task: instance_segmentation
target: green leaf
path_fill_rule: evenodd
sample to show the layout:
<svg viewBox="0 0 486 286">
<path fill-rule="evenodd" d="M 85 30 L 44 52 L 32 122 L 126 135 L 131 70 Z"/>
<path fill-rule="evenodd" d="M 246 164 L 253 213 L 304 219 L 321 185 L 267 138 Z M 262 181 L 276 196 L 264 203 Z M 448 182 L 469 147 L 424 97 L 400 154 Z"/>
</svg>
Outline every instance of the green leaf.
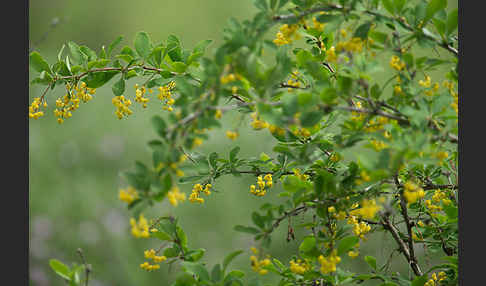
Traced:
<svg viewBox="0 0 486 286">
<path fill-rule="evenodd" d="M 185 63 L 181 62 L 174 62 L 171 64 L 172 70 L 173 71 L 179 73 L 184 73 L 187 69 L 188 66 Z"/>
<path fill-rule="evenodd" d="M 56 259 L 50 259 L 49 262 L 49 264 L 52 270 L 57 274 L 68 281 L 71 280 L 69 275 L 70 273 L 70 268 L 58 260 Z"/>
<path fill-rule="evenodd" d="M 359 242 L 359 238 L 356 236 L 348 236 L 341 239 L 338 246 L 338 255 L 342 255 L 347 253 L 350 250 Z"/>
<path fill-rule="evenodd" d="M 71 54 L 71 56 L 75 64 L 81 64 L 85 63 L 88 59 L 88 56 L 82 53 L 80 47 L 75 43 L 71 41 L 67 43 Z"/>
<path fill-rule="evenodd" d="M 316 252 L 318 253 L 319 252 L 317 248 L 316 242 L 316 238 L 312 236 L 306 236 L 302 242 L 299 247 L 299 252 L 303 255 L 308 255 L 312 254 Z"/>
<path fill-rule="evenodd" d="M 418 276 L 412 281 L 411 286 L 422 286 L 428 281 L 427 274 L 426 274 L 422 276 Z"/>
<path fill-rule="evenodd" d="M 424 20 L 424 24 L 434 17 L 433 16 L 438 12 L 438 11 L 446 8 L 447 6 L 447 0 L 430 0 L 426 8 L 426 14 Z"/>
<path fill-rule="evenodd" d="M 265 226 L 265 221 L 263 217 L 261 216 L 256 212 L 252 212 L 252 216 L 251 217 L 254 224 L 263 229 Z"/>
<path fill-rule="evenodd" d="M 187 237 L 185 233 L 181 227 L 177 226 L 176 227 L 176 233 L 178 237 L 180 245 L 183 247 L 187 247 Z"/>
<path fill-rule="evenodd" d="M 156 115 L 151 118 L 151 122 L 154 129 L 160 137 L 164 138 L 165 136 L 167 126 L 165 122 L 160 116 Z"/>
<path fill-rule="evenodd" d="M 256 229 L 258 228 L 251 227 L 240 225 L 236 225 L 233 229 L 239 232 L 249 233 L 252 234 L 256 234 L 260 233 L 260 230 Z"/>
<path fill-rule="evenodd" d="M 230 152 L 229 156 L 230 162 L 235 162 L 238 152 L 239 154 L 240 148 L 241 147 L 237 146 L 233 148 Z"/>
<path fill-rule="evenodd" d="M 446 28 L 446 34 L 447 36 L 451 34 L 457 28 L 458 24 L 458 9 L 454 9 L 449 13 L 447 17 Z"/>
<path fill-rule="evenodd" d="M 30 66 L 38 72 L 47 71 L 45 72 L 52 73 L 50 68 L 48 64 L 42 57 L 38 52 L 35 51 L 31 53 L 29 59 Z"/>
<path fill-rule="evenodd" d="M 115 96 L 119 96 L 123 94 L 125 90 L 125 81 L 122 76 L 120 79 L 120 80 L 115 83 L 112 87 L 112 92 L 113 92 Z"/>
<path fill-rule="evenodd" d="M 179 253 L 180 252 L 179 248 L 173 247 L 169 247 L 164 250 L 163 255 L 167 257 L 168 258 L 172 257 L 176 257 Z"/>
<path fill-rule="evenodd" d="M 199 260 L 203 257 L 206 250 L 202 248 L 200 248 L 198 249 L 192 250 L 187 253 L 186 252 L 186 257 L 190 258 L 189 261 L 191 261 L 195 262 Z"/>
<path fill-rule="evenodd" d="M 135 49 L 138 55 L 145 59 L 147 59 L 150 54 L 152 49 L 152 45 L 149 36 L 146 32 L 138 32 L 135 37 L 134 44 Z"/>
<path fill-rule="evenodd" d="M 266 0 L 255 0 L 253 1 L 255 6 L 256 7 L 261 10 L 263 11 L 267 11 L 268 10 L 268 6 Z"/>
<path fill-rule="evenodd" d="M 90 73 L 84 80 L 89 88 L 97 88 L 102 86 L 106 83 L 117 74 L 121 72 L 118 71 L 108 71 L 104 72 Z"/>
<path fill-rule="evenodd" d="M 156 232 L 152 232 L 151 235 L 152 236 L 157 238 L 162 241 L 171 241 L 172 239 L 172 237 L 164 231 L 159 230 Z"/>
<path fill-rule="evenodd" d="M 370 267 L 371 267 L 376 270 L 376 258 L 372 256 L 365 256 L 364 259 Z"/>
<path fill-rule="evenodd" d="M 406 3 L 406 0 L 394 0 L 394 4 L 395 12 L 399 13 L 401 12 L 403 8 Z"/>
<path fill-rule="evenodd" d="M 196 275 L 198 276 L 201 281 L 209 281 L 210 279 L 209 274 L 205 267 L 202 265 L 203 264 L 184 261 L 180 263 L 182 264 L 181 265 L 185 271 L 191 274 Z"/>
<path fill-rule="evenodd" d="M 191 274 L 182 272 L 182 273 L 177 276 L 179 277 L 177 277 L 174 285 L 172 286 L 190 286 L 195 285 L 196 281 L 195 280 Z"/>
<path fill-rule="evenodd" d="M 167 52 L 171 60 L 175 62 L 178 61 L 182 61 L 182 51 L 180 42 L 177 36 L 173 35 L 169 35 L 167 45 Z"/>
<path fill-rule="evenodd" d="M 364 40 L 368 37 L 368 33 L 370 29 L 372 23 L 371 22 L 367 22 L 363 24 L 362 24 L 355 30 L 353 38 L 354 37 L 358 37 Z"/>
<path fill-rule="evenodd" d="M 87 60 L 90 61 L 96 60 L 97 58 L 96 52 L 93 51 L 93 50 L 86 46 L 80 46 L 80 51 L 88 57 Z"/>
<path fill-rule="evenodd" d="M 209 155 L 208 159 L 210 166 L 214 169 L 218 168 L 217 167 L 217 162 L 218 156 L 219 156 L 217 152 L 213 152 Z"/>
<path fill-rule="evenodd" d="M 316 111 L 311 111 L 313 112 L 304 113 L 300 119 L 301 121 L 301 125 L 304 127 L 308 127 L 313 126 L 319 122 L 324 114 L 322 112 Z"/>
<path fill-rule="evenodd" d="M 111 53 L 116 46 L 120 44 L 123 39 L 123 36 L 118 36 L 108 47 L 107 52 L 107 56 L 110 57 Z"/>
<path fill-rule="evenodd" d="M 211 272 L 211 280 L 214 282 L 218 282 L 220 281 L 222 277 L 222 273 L 220 264 L 215 264 Z"/>
<path fill-rule="evenodd" d="M 394 14 L 395 12 L 395 7 L 392 2 L 392 0 L 382 0 L 382 3 L 385 8 L 390 14 Z"/>
<path fill-rule="evenodd" d="M 207 47 L 212 41 L 213 40 L 203 40 L 199 42 L 198 42 L 194 48 L 193 51 L 194 55 L 196 53 L 204 53 Z"/>
<path fill-rule="evenodd" d="M 235 258 L 242 253 L 243 253 L 243 250 L 238 250 L 229 254 L 224 258 L 223 263 L 223 274 L 224 274 L 228 266 L 231 262 Z"/>
</svg>

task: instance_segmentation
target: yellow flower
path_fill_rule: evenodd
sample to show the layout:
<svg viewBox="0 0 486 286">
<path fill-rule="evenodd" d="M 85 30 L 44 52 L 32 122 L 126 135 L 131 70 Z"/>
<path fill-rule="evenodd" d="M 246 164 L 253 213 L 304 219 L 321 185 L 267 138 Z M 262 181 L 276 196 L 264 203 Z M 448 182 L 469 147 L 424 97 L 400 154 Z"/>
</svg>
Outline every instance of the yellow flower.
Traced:
<svg viewBox="0 0 486 286">
<path fill-rule="evenodd" d="M 324 274 L 326 274 L 337 271 L 336 270 L 336 265 L 341 261 L 341 257 L 337 256 L 337 251 L 334 249 L 329 256 L 325 257 L 326 256 L 321 255 L 318 257 L 318 261 L 321 265 L 320 271 Z"/>
<path fill-rule="evenodd" d="M 133 218 L 130 219 L 130 223 L 132 227 L 131 231 L 133 236 L 137 238 L 148 238 L 149 236 L 149 227 L 148 222 L 145 217 L 141 214 L 140 213 L 138 224 L 137 221 Z"/>
<path fill-rule="evenodd" d="M 431 86 L 431 80 L 430 76 L 425 76 L 425 80 L 419 80 L 419 85 L 427 88 Z"/>
<path fill-rule="evenodd" d="M 229 131 L 229 129 L 226 133 L 226 135 L 229 139 L 234 140 L 236 140 L 239 135 L 237 132 Z"/>
<path fill-rule="evenodd" d="M 361 208 L 353 210 L 349 214 L 354 215 L 360 216 L 366 219 L 372 219 L 381 208 L 380 206 L 376 205 L 376 203 L 375 199 L 367 200 L 369 199 L 364 199 L 361 204 L 362 206 Z"/>
<path fill-rule="evenodd" d="M 404 62 L 398 57 L 394 55 L 391 59 L 390 62 L 390 66 L 394 69 L 398 71 L 402 71 L 406 66 Z"/>
<path fill-rule="evenodd" d="M 260 260 L 255 256 L 250 256 L 250 259 L 252 270 L 260 274 L 260 275 L 264 275 L 268 273 L 268 271 L 267 269 L 263 269 L 263 267 L 270 265 L 271 263 L 270 259 L 267 258 Z"/>
<path fill-rule="evenodd" d="M 176 206 L 178 205 L 179 201 L 182 202 L 186 200 L 186 195 L 185 193 L 181 193 L 179 188 L 176 186 L 175 186 L 171 188 L 167 194 L 167 196 L 171 205 Z"/>
<path fill-rule="evenodd" d="M 338 58 L 336 54 L 336 48 L 333 46 L 331 46 L 326 52 L 326 57 L 327 61 L 332 62 L 336 62 Z"/>
<path fill-rule="evenodd" d="M 251 116 L 253 120 L 251 124 L 251 125 L 255 130 L 259 130 L 270 127 L 268 126 L 270 125 L 266 122 L 258 119 L 258 117 L 257 113 L 252 113 Z"/>
<path fill-rule="evenodd" d="M 215 113 L 215 117 L 216 119 L 220 119 L 222 118 L 222 114 L 223 114 L 221 110 L 219 109 L 217 109 Z"/>
<path fill-rule="evenodd" d="M 330 213 L 334 213 L 336 210 L 334 206 L 330 206 L 329 208 L 328 206 L 328 212 Z"/>
<path fill-rule="evenodd" d="M 291 271 L 292 272 L 298 274 L 303 274 L 307 271 L 311 270 L 312 266 L 308 263 L 299 259 L 296 260 L 298 261 L 292 260 L 289 262 L 290 266 L 289 268 Z"/>
<path fill-rule="evenodd" d="M 197 137 L 195 139 L 194 137 L 193 143 L 193 147 L 196 147 L 202 145 L 203 141 L 201 138 Z"/>
<path fill-rule="evenodd" d="M 359 252 L 357 251 L 349 251 L 348 254 L 348 256 L 352 258 L 357 258 L 355 257 L 359 256 Z"/>
<path fill-rule="evenodd" d="M 134 201 L 134 200 L 139 198 L 138 192 L 131 186 L 130 186 L 126 189 L 120 189 L 119 192 L 119 199 L 129 204 Z"/>
</svg>

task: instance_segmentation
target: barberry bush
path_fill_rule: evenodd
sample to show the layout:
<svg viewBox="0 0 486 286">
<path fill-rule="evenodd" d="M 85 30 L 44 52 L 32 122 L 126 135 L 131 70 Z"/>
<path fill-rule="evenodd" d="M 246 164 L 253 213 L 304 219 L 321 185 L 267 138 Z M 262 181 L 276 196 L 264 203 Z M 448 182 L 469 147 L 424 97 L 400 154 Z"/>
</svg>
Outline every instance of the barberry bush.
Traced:
<svg viewBox="0 0 486 286">
<path fill-rule="evenodd" d="M 148 142 L 152 152 L 152 162 L 135 161 L 133 170 L 123 174 L 127 185 L 119 190 L 119 199 L 127 204 L 127 211 L 131 213 L 131 234 L 135 239 L 160 241 L 160 248 L 140 250 L 140 261 L 132 263 L 149 272 L 159 270 L 161 264 L 177 264 L 178 275 L 172 285 L 263 285 L 259 277 L 273 275 L 279 278 L 278 285 L 357 285 L 368 281 L 381 285 L 457 285 L 458 277 L 458 91 L 457 9 L 448 9 L 446 0 L 333 0 L 256 0 L 257 13 L 250 21 L 231 20 L 224 30 L 224 42 L 210 56 L 206 51 L 212 41 L 203 40 L 190 49 L 184 48 L 180 39 L 172 34 L 166 41 L 155 41 L 145 32 L 137 32 L 132 46 L 125 46 L 117 52 L 122 36 L 97 51 L 70 41 L 59 51 L 56 63 L 50 64 L 37 52 L 30 53 L 30 66 L 40 74 L 30 84 L 45 85 L 45 91 L 34 99 L 29 108 L 29 118 L 54 117 L 61 125 L 91 100 L 97 100 L 96 88 L 111 85 L 114 117 L 128 121 L 138 104 L 144 109 L 151 104 L 159 106 L 160 113 L 149 120 L 158 137 Z M 262 204 L 248 210 L 248 225 L 236 225 L 233 229 L 254 239 L 254 248 L 231 252 L 215 265 L 204 263 L 205 249 L 189 247 L 189 239 L 178 222 L 195 218 L 167 216 L 145 217 L 144 211 L 166 200 L 174 207 L 184 203 L 198 204 L 202 209 L 206 200 L 218 200 L 214 193 L 232 191 L 218 188 L 218 178 L 252 176 L 255 182 L 247 187 L 248 195 L 258 197 Z M 238 123 L 232 130 L 222 130 L 229 140 L 237 140 L 241 126 L 248 124 L 257 132 L 269 132 L 273 138 L 273 156 L 263 153 L 248 157 L 239 156 L 240 146 L 235 145 L 227 155 L 218 151 L 202 154 L 197 148 L 209 138 L 207 130 L 222 129 L 221 118 L 229 113 L 237 114 Z M 388 261 L 378 261 L 371 252 L 363 255 L 360 250 L 373 232 L 381 232 L 392 239 L 396 247 Z M 71 285 L 88 285 L 91 268 L 83 259 L 83 264 L 69 267 L 55 258 L 50 261 L 51 268 Z M 297 240 L 300 246 L 290 261 L 280 261 L 269 252 L 274 231 L 286 225 L 288 241 Z M 230 262 L 246 251 L 254 275 L 230 268 Z M 419 246 L 442 255 L 441 263 L 427 265 L 417 253 Z M 65 95 L 56 99 L 53 115 L 46 114 L 49 91 L 56 88 L 65 89 Z M 363 259 L 369 266 L 369 272 L 355 274 L 347 265 L 353 259 Z M 392 258 L 406 265 L 410 273 L 400 274 L 389 267 Z M 127 81 L 134 78 L 136 94 L 125 93 Z M 193 184 L 190 195 L 180 191 L 179 184 Z M 265 200 L 266 193 L 278 193 L 278 200 Z M 305 213 L 307 218 L 301 224 L 292 219 Z M 295 228 L 302 229 L 303 236 L 295 236 Z M 263 59 L 264 52 L 272 58 L 270 62 Z M 273 25 L 278 27 L 277 33 L 271 33 Z"/>
</svg>

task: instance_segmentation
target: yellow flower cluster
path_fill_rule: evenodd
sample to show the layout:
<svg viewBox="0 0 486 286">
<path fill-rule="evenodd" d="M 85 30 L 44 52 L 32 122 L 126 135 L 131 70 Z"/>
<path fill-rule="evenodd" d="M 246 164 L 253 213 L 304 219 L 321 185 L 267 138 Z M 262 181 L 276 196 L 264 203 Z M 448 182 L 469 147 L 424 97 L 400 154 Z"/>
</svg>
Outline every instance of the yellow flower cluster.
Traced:
<svg viewBox="0 0 486 286">
<path fill-rule="evenodd" d="M 458 112 L 458 94 L 454 89 L 454 83 L 449 81 L 444 81 L 443 84 L 449 91 L 455 102 L 451 103 L 451 108 L 452 106 L 455 111 L 457 115 Z"/>
<path fill-rule="evenodd" d="M 141 268 L 147 271 L 151 271 L 155 270 L 160 269 L 160 265 L 156 264 L 151 265 L 149 262 L 145 262 L 141 264 L 140 263 L 140 268 Z"/>
<path fill-rule="evenodd" d="M 76 86 L 72 87 L 69 83 L 66 84 L 67 94 L 60 98 L 56 99 L 56 105 L 57 109 L 53 110 L 59 124 L 63 123 L 65 119 L 70 118 L 72 115 L 71 111 L 73 111 L 79 108 L 79 104 L 81 100 L 85 103 L 92 99 L 92 94 L 95 94 L 95 89 L 87 88 L 86 83 L 84 82 L 80 82 L 80 87 Z"/>
<path fill-rule="evenodd" d="M 329 62 L 337 62 L 338 57 L 336 53 L 336 48 L 333 46 L 331 46 L 326 52 L 326 60 Z"/>
<path fill-rule="evenodd" d="M 425 80 L 419 80 L 419 85 L 423 87 L 426 87 L 427 88 L 431 86 L 431 77 L 429 76 L 425 76 Z"/>
<path fill-rule="evenodd" d="M 264 269 L 262 268 L 271 264 L 271 262 L 269 258 L 264 258 L 266 259 L 259 260 L 256 256 L 252 255 L 250 258 L 252 270 L 260 274 L 260 275 L 264 275 L 268 273 L 268 269 Z"/>
<path fill-rule="evenodd" d="M 425 193 L 423 189 L 414 183 L 410 181 L 408 181 L 404 183 L 404 190 L 403 194 L 405 198 L 408 203 L 414 203 L 425 196 Z"/>
<path fill-rule="evenodd" d="M 376 119 L 378 120 L 373 119 L 369 120 L 366 127 L 363 129 L 367 132 L 373 132 L 381 130 L 385 127 L 383 126 L 387 124 L 391 121 L 386 117 L 381 117 L 381 116 Z"/>
<path fill-rule="evenodd" d="M 303 181 L 307 181 L 309 179 L 309 175 L 301 173 L 301 170 L 297 168 L 293 168 L 292 170 L 294 174 L 294 176 L 295 176 L 301 180 Z"/>
<path fill-rule="evenodd" d="M 358 216 L 363 218 L 366 219 L 370 219 L 374 218 L 376 214 L 381 208 L 381 207 L 377 205 L 375 199 L 367 200 L 369 199 L 365 199 L 361 202 L 362 207 L 351 211 L 350 214 L 354 216 Z"/>
<path fill-rule="evenodd" d="M 313 23 L 313 28 L 319 31 L 323 31 L 324 27 L 325 27 L 325 23 L 322 23 L 318 21 L 316 17 L 313 17 L 312 21 Z"/>
<path fill-rule="evenodd" d="M 292 92 L 293 90 L 293 88 L 299 88 L 301 84 L 298 80 L 289 79 L 286 84 L 288 86 L 289 86 L 287 90 L 289 91 L 287 92 Z"/>
<path fill-rule="evenodd" d="M 203 192 L 207 195 L 210 195 L 211 193 L 210 188 L 211 190 L 212 185 L 210 184 L 206 184 L 204 188 L 204 190 L 202 185 L 198 183 L 193 186 L 192 192 L 189 198 L 189 201 L 193 203 L 197 202 L 198 203 L 204 203 L 204 199 L 200 197 L 200 193 Z"/>
<path fill-rule="evenodd" d="M 326 256 L 321 255 L 318 257 L 318 261 L 321 265 L 320 271 L 324 274 L 326 274 L 337 271 L 336 270 L 336 266 L 341 260 L 341 258 L 337 255 L 337 251 L 334 249 L 329 256 L 325 257 Z"/>
<path fill-rule="evenodd" d="M 301 137 L 307 138 L 311 136 L 311 135 L 310 131 L 306 128 L 298 128 L 293 131 L 293 134 L 297 136 L 303 136 Z"/>
<path fill-rule="evenodd" d="M 198 146 L 202 145 L 203 141 L 201 138 L 197 137 L 193 139 L 193 143 L 192 147 L 194 148 Z"/>
<path fill-rule="evenodd" d="M 182 170 L 178 169 L 178 164 L 179 164 L 183 163 L 186 159 L 186 155 L 184 154 L 183 153 L 180 157 L 178 162 L 173 162 L 169 164 L 169 168 L 174 172 L 175 172 L 176 176 L 180 177 L 184 176 L 184 172 Z"/>
<path fill-rule="evenodd" d="M 175 186 L 171 188 L 167 194 L 170 204 L 176 207 L 180 201 L 181 202 L 182 202 L 186 200 L 186 194 L 179 191 L 181 190 L 176 186 Z"/>
<path fill-rule="evenodd" d="M 229 139 L 234 140 L 236 140 L 239 135 L 237 132 L 229 131 L 229 129 L 226 133 L 226 135 Z"/>
<path fill-rule="evenodd" d="M 229 73 L 229 74 L 225 76 L 223 74 L 220 78 L 220 82 L 223 84 L 224 84 L 238 80 L 240 80 L 242 79 L 241 75 L 232 73 Z"/>
<path fill-rule="evenodd" d="M 264 177 L 260 176 L 257 177 L 257 180 L 258 190 L 255 185 L 251 185 L 250 188 L 250 193 L 256 196 L 264 196 L 266 193 L 265 186 L 269 187 L 269 188 L 273 186 L 273 183 L 272 174 L 266 174 Z"/>
<path fill-rule="evenodd" d="M 290 266 L 289 268 L 291 272 L 298 274 L 303 274 L 308 271 L 312 269 L 312 268 L 311 264 L 306 261 L 302 261 L 301 259 L 297 259 L 297 260 L 298 261 L 292 260 L 289 262 Z"/>
<path fill-rule="evenodd" d="M 279 127 L 275 125 L 270 125 L 272 124 L 268 125 L 268 130 L 273 134 L 277 134 L 281 136 L 283 136 L 285 134 L 285 130 L 284 129 Z"/>
<path fill-rule="evenodd" d="M 359 256 L 359 251 L 352 251 L 352 250 L 348 252 L 348 256 L 354 259 L 355 258 L 358 256 Z"/>
<path fill-rule="evenodd" d="M 135 95 L 136 93 L 135 100 L 137 102 L 142 103 L 143 108 L 145 108 L 147 107 L 147 103 L 149 100 L 149 98 L 145 97 L 145 95 L 147 90 L 144 85 L 140 89 L 138 84 L 135 84 Z M 150 88 L 149 92 L 151 93 L 152 91 Z"/>
<path fill-rule="evenodd" d="M 119 119 L 121 119 L 125 116 L 129 116 L 134 112 L 128 108 L 131 104 L 131 100 L 127 99 L 122 95 L 120 96 L 115 96 L 112 100 L 113 106 L 114 104 L 117 109 L 115 113 Z"/>
<path fill-rule="evenodd" d="M 440 164 L 442 164 L 444 160 L 448 158 L 449 156 L 448 152 L 444 151 L 440 151 L 436 153 L 435 156 L 440 162 Z"/>
<path fill-rule="evenodd" d="M 255 112 L 251 114 L 251 116 L 253 120 L 251 123 L 251 126 L 256 130 L 260 130 L 266 128 L 268 128 L 270 125 L 266 122 L 262 120 L 258 119 L 258 116 L 256 112 Z"/>
<path fill-rule="evenodd" d="M 298 24 L 294 24 L 288 25 L 289 24 L 285 24 L 280 27 L 279 32 L 277 32 L 276 37 L 277 38 L 272 41 L 278 46 L 288 44 L 290 44 L 293 40 L 297 40 L 300 39 L 300 35 L 295 32 L 298 30 L 299 26 Z"/>
<path fill-rule="evenodd" d="M 32 103 L 29 107 L 29 118 L 31 118 L 38 119 L 38 118 L 43 116 L 44 114 L 44 112 L 39 110 L 41 105 L 41 100 L 39 97 L 35 97 L 37 98 L 34 98 Z M 44 101 L 43 107 L 47 107 L 47 103 L 45 102 Z"/>
<path fill-rule="evenodd" d="M 438 275 L 435 273 L 432 274 L 430 279 L 423 285 L 425 286 L 434 286 L 439 285 L 438 283 L 443 280 L 446 279 L 446 273 L 442 271 L 438 273 Z"/>
<path fill-rule="evenodd" d="M 367 239 L 363 236 L 366 234 L 371 230 L 371 226 L 365 222 L 361 221 L 362 222 L 358 222 L 357 218 L 354 216 L 350 216 L 347 221 L 347 224 L 353 225 L 353 233 L 360 238 L 364 240 L 366 240 Z"/>
<path fill-rule="evenodd" d="M 362 52 L 365 42 L 359 37 L 354 37 L 346 41 L 342 42 L 338 42 L 336 46 L 336 51 L 340 52 L 344 50 L 350 52 Z"/>
<path fill-rule="evenodd" d="M 398 71 L 402 71 L 406 66 L 405 64 L 398 56 L 394 55 L 393 55 L 390 61 L 390 66 L 394 69 Z"/>
<path fill-rule="evenodd" d="M 217 109 L 214 116 L 215 116 L 216 119 L 221 119 L 223 114 L 221 110 L 219 109 Z"/>
<path fill-rule="evenodd" d="M 131 186 L 130 186 L 126 189 L 120 189 L 119 192 L 119 199 L 129 204 L 135 200 L 139 198 L 138 191 L 137 193 L 136 189 Z"/>
<path fill-rule="evenodd" d="M 159 94 L 156 96 L 165 104 L 163 107 L 164 110 L 168 110 L 169 112 L 173 111 L 173 107 L 171 106 L 175 103 L 175 99 L 172 96 L 172 92 L 176 85 L 175 81 L 170 81 L 167 85 L 159 87 Z"/>
<path fill-rule="evenodd" d="M 380 151 L 388 147 L 388 145 L 384 142 L 379 140 L 373 139 L 371 139 L 370 142 L 372 146 L 375 150 L 376 151 Z"/>
<path fill-rule="evenodd" d="M 137 221 L 133 218 L 130 219 L 130 223 L 132 227 L 131 232 L 134 237 L 139 238 L 148 238 L 149 236 L 149 227 L 147 219 L 142 215 L 144 214 L 140 214 L 138 224 Z"/>
<path fill-rule="evenodd" d="M 366 116 L 362 113 L 354 111 L 352 111 L 351 114 L 351 120 L 356 121 L 362 121 L 365 117 Z M 362 103 L 360 101 L 356 101 L 354 104 L 356 108 L 361 109 L 363 108 Z"/>
<path fill-rule="evenodd" d="M 329 160 L 336 163 L 337 162 L 341 160 L 339 159 L 341 159 L 339 154 L 337 153 L 333 153 L 329 158 Z"/>
<path fill-rule="evenodd" d="M 153 249 L 148 250 L 144 251 L 144 254 L 145 258 L 150 259 L 152 259 L 155 263 L 159 263 L 164 261 L 168 259 L 167 258 L 166 256 L 157 256 L 156 254 L 157 252 Z M 159 269 L 160 267 L 160 265 L 156 264 L 151 265 L 149 262 L 145 262 L 141 264 L 140 263 L 140 267 L 145 270 L 149 271 Z"/>
</svg>

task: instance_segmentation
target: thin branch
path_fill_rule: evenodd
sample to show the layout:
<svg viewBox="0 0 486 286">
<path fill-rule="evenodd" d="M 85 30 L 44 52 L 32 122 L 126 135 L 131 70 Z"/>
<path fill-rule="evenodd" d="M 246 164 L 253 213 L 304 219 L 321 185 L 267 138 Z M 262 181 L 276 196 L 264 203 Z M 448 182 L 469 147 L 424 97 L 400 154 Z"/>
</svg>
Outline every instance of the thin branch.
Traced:
<svg viewBox="0 0 486 286">
<path fill-rule="evenodd" d="M 299 20 L 305 16 L 319 12 L 326 11 L 330 11 L 343 10 L 343 6 L 336 4 L 327 4 L 329 5 L 317 7 L 304 11 L 297 15 L 298 14 L 278 15 L 274 16 L 273 19 L 275 21 L 280 21 L 291 20 L 295 19 Z"/>
<path fill-rule="evenodd" d="M 85 286 L 88 286 L 89 280 L 89 275 L 91 271 L 91 265 L 86 263 L 86 261 L 85 259 L 81 248 L 78 248 L 77 251 L 79 255 L 80 256 L 84 266 L 85 270 L 85 278 L 86 276 L 85 282 Z"/>
<path fill-rule="evenodd" d="M 52 19 L 52 20 L 48 30 L 35 42 L 31 45 L 30 44 L 29 53 L 30 53 L 34 50 L 36 46 L 37 46 L 46 40 L 49 33 L 53 31 L 58 25 L 60 22 L 59 18 L 57 17 L 56 17 Z"/>
</svg>

